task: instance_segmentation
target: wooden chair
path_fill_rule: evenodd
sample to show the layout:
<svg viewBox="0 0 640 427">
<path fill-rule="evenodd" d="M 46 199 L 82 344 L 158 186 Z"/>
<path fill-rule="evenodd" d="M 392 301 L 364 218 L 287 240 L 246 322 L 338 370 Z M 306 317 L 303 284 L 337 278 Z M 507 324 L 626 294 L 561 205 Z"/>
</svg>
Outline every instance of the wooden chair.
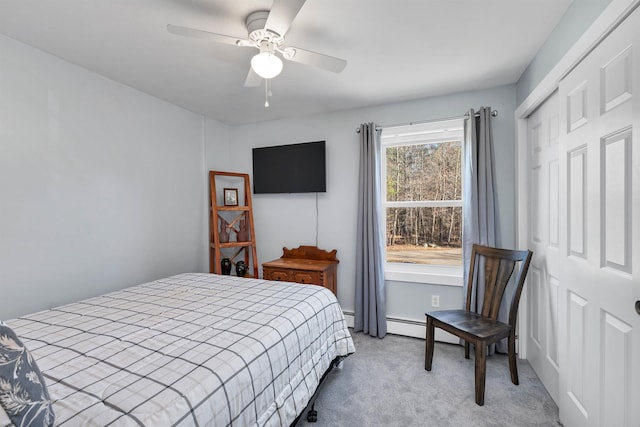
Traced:
<svg viewBox="0 0 640 427">
<path fill-rule="evenodd" d="M 484 394 L 486 374 L 486 358 L 488 346 L 508 336 L 508 352 L 511 381 L 517 385 L 518 381 L 515 346 L 515 327 L 519 301 L 532 255 L 530 250 L 509 250 L 482 246 L 473 244 L 471 257 L 465 310 L 443 310 L 426 313 L 426 339 L 425 370 L 431 371 L 434 346 L 434 328 L 438 327 L 464 340 L 465 358 L 469 359 L 469 345 L 474 343 L 475 353 L 475 397 L 477 405 L 484 406 Z M 515 286 L 510 306 L 508 324 L 497 320 L 500 305 L 509 280 L 515 268 L 516 262 L 520 264 L 515 280 Z M 471 310 L 471 299 L 474 285 L 482 271 L 483 266 L 485 289 L 481 312 L 477 313 Z M 477 295 L 479 305 L 483 295 Z"/>
</svg>

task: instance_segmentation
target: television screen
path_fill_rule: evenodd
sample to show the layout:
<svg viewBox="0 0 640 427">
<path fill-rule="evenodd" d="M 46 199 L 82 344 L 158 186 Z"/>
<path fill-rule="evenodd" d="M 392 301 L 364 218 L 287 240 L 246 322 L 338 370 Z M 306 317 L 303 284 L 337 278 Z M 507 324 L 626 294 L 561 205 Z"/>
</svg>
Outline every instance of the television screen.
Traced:
<svg viewBox="0 0 640 427">
<path fill-rule="evenodd" d="M 311 142 L 287 145 L 255 148 L 253 150 L 253 178 L 254 194 L 326 192 L 326 174 L 325 141 Z"/>
</svg>

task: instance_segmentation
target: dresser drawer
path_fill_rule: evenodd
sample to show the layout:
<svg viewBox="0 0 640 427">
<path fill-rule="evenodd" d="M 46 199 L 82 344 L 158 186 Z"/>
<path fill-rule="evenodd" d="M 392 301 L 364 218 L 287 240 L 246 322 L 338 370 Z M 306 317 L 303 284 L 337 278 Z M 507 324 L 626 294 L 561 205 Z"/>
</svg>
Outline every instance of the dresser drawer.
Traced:
<svg viewBox="0 0 640 427">
<path fill-rule="evenodd" d="M 297 283 L 308 284 L 313 284 L 322 285 L 321 273 L 317 271 L 293 271 L 293 281 Z"/>
<path fill-rule="evenodd" d="M 263 270 L 263 277 L 265 280 L 284 281 L 295 281 L 290 271 L 289 270 L 269 268 L 264 267 Z"/>
</svg>

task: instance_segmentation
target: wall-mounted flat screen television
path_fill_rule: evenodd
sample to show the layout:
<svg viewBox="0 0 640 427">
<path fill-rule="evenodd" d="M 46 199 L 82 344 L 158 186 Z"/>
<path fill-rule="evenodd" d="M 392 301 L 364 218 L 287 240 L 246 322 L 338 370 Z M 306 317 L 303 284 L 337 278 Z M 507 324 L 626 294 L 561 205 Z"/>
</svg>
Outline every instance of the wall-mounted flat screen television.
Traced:
<svg viewBox="0 0 640 427">
<path fill-rule="evenodd" d="M 311 142 L 277 146 L 253 148 L 253 180 L 254 194 L 326 192 L 326 168 L 325 141 Z"/>
</svg>

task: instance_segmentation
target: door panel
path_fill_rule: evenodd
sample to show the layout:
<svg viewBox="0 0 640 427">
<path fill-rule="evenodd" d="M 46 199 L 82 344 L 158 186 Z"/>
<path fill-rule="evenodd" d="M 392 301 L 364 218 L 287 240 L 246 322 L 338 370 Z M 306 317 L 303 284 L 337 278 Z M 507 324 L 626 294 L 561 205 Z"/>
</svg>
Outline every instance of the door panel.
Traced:
<svg viewBox="0 0 640 427">
<path fill-rule="evenodd" d="M 549 207 L 549 247 L 551 248 L 558 249 L 559 245 L 559 166 L 557 158 L 549 161 L 549 187 L 548 191 Z"/>
<path fill-rule="evenodd" d="M 568 206 L 568 242 L 570 255 L 581 258 L 586 258 L 586 241 L 587 239 L 585 227 L 587 182 L 587 150 L 584 146 L 570 152 L 569 151 L 568 174 L 569 179 L 567 192 Z"/>
<path fill-rule="evenodd" d="M 547 361 L 555 374 L 555 386 L 557 387 L 558 376 L 557 375 L 559 367 L 558 356 L 558 307 L 559 281 L 557 278 L 550 275 L 548 279 L 548 294 L 547 299 L 549 320 L 547 323 L 547 330 L 546 353 Z"/>
<path fill-rule="evenodd" d="M 632 367 L 633 360 L 631 344 L 633 337 L 633 327 L 610 313 L 603 312 L 603 359 L 602 363 L 603 375 L 602 394 L 603 398 L 602 419 L 607 421 L 607 425 L 616 426 L 635 425 L 625 420 L 632 404 L 630 390 L 620 393 L 620 386 L 627 387 L 627 376 Z"/>
<path fill-rule="evenodd" d="M 603 139 L 602 144 L 602 164 L 603 168 L 602 175 L 604 181 L 602 185 L 604 205 L 601 220 L 602 240 L 603 244 L 601 265 L 625 273 L 631 273 L 631 177 L 631 130 L 626 130 Z"/>
<path fill-rule="evenodd" d="M 527 308 L 529 328 L 527 336 L 527 358 L 554 400 L 558 400 L 558 286 L 559 268 L 558 259 L 560 234 L 559 229 L 558 184 L 559 176 L 558 153 L 559 125 L 559 99 L 556 92 L 528 118 L 529 183 L 530 228 L 528 246 L 534 252 L 525 289 L 527 293 Z"/>
<path fill-rule="evenodd" d="M 559 91 L 560 112 L 559 179 L 559 252 L 560 264 L 558 285 L 559 323 L 559 398 L 560 418 L 565 426 L 595 426 L 608 425 L 637 427 L 640 423 L 640 363 L 640 316 L 635 312 L 634 303 L 640 293 L 639 253 L 640 249 L 640 145 L 638 135 L 640 111 L 637 93 L 640 87 L 640 9 L 633 13 L 560 82 Z"/>
<path fill-rule="evenodd" d="M 585 388 L 590 385 L 587 376 L 586 360 L 587 352 L 586 345 L 588 338 L 585 331 L 589 328 L 586 326 L 587 318 L 588 301 L 584 299 L 575 293 L 569 292 L 568 299 L 567 316 L 568 320 L 567 329 L 567 361 L 571 362 L 562 365 L 568 370 L 566 384 L 563 385 L 572 403 L 584 419 L 588 417 L 586 397 L 586 392 Z"/>
</svg>

